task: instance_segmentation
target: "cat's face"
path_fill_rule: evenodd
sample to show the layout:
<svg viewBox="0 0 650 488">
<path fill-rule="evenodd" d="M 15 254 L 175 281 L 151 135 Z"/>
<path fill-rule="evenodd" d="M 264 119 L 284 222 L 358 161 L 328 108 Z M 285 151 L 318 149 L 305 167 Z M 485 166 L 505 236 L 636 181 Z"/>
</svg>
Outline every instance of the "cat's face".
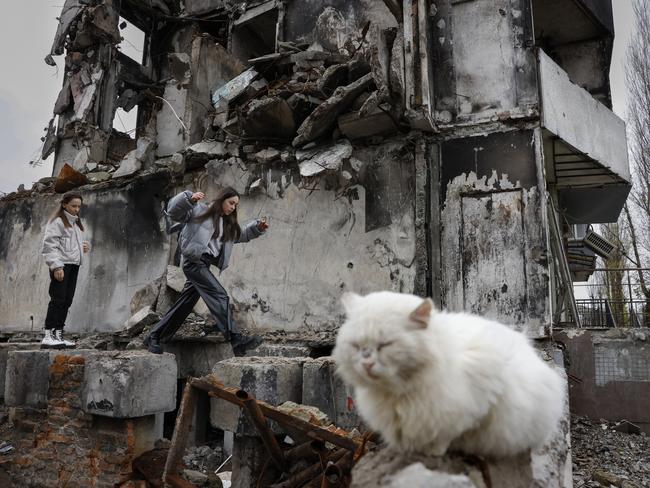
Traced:
<svg viewBox="0 0 650 488">
<path fill-rule="evenodd" d="M 364 297 L 349 293 L 345 294 L 342 300 L 347 317 L 338 334 L 335 348 L 333 353 L 339 373 L 347 383 L 354 385 L 395 390 L 405 386 L 406 382 L 432 360 L 423 340 L 422 334 L 427 325 L 431 311 L 430 302 L 415 296 L 388 292 L 371 293 Z"/>
</svg>

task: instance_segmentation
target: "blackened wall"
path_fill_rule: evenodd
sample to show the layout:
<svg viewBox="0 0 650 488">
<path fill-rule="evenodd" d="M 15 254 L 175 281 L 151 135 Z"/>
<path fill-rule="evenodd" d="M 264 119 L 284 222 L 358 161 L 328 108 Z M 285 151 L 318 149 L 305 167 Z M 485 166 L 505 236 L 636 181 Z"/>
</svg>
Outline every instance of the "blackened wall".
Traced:
<svg viewBox="0 0 650 488">
<path fill-rule="evenodd" d="M 80 271 L 77 289 L 66 327 L 69 331 L 109 331 L 118 329 L 130 315 L 130 302 L 134 292 L 165 273 L 168 257 L 168 239 L 165 235 L 161 211 L 168 181 L 165 176 L 149 179 L 136 179 L 126 187 L 82 192 L 84 196 L 83 219 L 86 229 L 85 237 L 92 244 L 91 252 L 85 255 Z M 51 194 L 40 194 L 13 201 L 0 201 L 0 272 L 4 278 L 0 283 L 0 328 L 7 330 L 41 330 L 48 301 L 49 274 L 41 253 L 42 237 L 49 214 L 57 207 L 61 195 Z"/>
</svg>

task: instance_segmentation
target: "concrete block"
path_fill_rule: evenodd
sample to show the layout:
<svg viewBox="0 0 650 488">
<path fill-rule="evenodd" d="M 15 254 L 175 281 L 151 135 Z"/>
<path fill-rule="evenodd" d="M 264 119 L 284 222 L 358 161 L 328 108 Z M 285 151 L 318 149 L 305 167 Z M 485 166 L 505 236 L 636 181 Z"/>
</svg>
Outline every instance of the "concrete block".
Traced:
<svg viewBox="0 0 650 488">
<path fill-rule="evenodd" d="M 124 323 L 122 332 L 131 337 L 135 336 L 141 333 L 146 326 L 156 323 L 161 318 L 158 314 L 151 310 L 151 306 L 145 306 L 139 310 L 134 314 Z"/>
<path fill-rule="evenodd" d="M 140 137 L 137 141 L 137 147 L 126 155 L 113 175 L 113 177 L 129 176 L 140 170 L 153 162 L 154 142 L 146 137 Z"/>
<path fill-rule="evenodd" d="M 171 353 L 175 356 L 178 370 L 178 378 L 197 377 L 203 376 L 212 373 L 214 366 L 219 362 L 234 357 L 231 345 L 227 342 L 197 341 L 184 340 L 168 343 L 163 345 L 165 352 Z"/>
<path fill-rule="evenodd" d="M 109 173 L 104 171 L 100 171 L 98 172 L 94 172 L 87 175 L 87 176 L 89 183 L 98 183 L 109 180 L 113 176 Z"/>
<path fill-rule="evenodd" d="M 17 350 L 40 350 L 40 343 L 31 343 L 0 343 L 0 403 L 4 398 L 5 384 L 5 380 L 7 369 L 7 363 L 9 352 Z"/>
<path fill-rule="evenodd" d="M 267 356 L 278 357 L 309 357 L 312 349 L 306 346 L 286 344 L 280 344 L 264 343 L 249 353 L 250 356 L 269 357 Z"/>
<path fill-rule="evenodd" d="M 476 488 L 476 485 L 465 475 L 459 475 L 444 473 L 437 473 L 426 468 L 422 463 L 418 462 L 407 467 L 390 477 L 387 487 L 392 488 L 410 487 L 411 488 Z"/>
<path fill-rule="evenodd" d="M 169 265 L 167 267 L 166 282 L 166 286 L 179 293 L 182 291 L 182 290 L 186 281 L 186 278 L 181 268 L 177 266 Z"/>
<path fill-rule="evenodd" d="M 87 357 L 82 398 L 83 411 L 97 415 L 120 418 L 139 417 L 152 414 L 171 411 L 176 408 L 177 366 L 174 356 L 170 354 L 155 355 L 142 351 L 129 351 L 118 353 L 106 353 Z"/>
<path fill-rule="evenodd" d="M 335 362 L 331 356 L 308 360 L 303 366 L 303 385 L 302 404 L 315 406 L 325 413 L 336 425 L 345 429 L 351 429 L 360 425 L 361 421 L 353 402 L 353 390 L 347 386 L 335 372 Z"/>
<path fill-rule="evenodd" d="M 72 355 L 80 355 L 86 357 L 92 354 L 101 354 L 95 350 L 39 350 L 9 351 L 7 360 L 5 382 L 5 404 L 9 406 L 17 406 L 37 408 L 46 408 L 49 386 L 49 368 L 56 356 L 61 354 Z"/>
<path fill-rule="evenodd" d="M 219 362 L 213 367 L 213 372 L 224 385 L 243 389 L 256 398 L 267 402 L 273 405 L 278 405 L 288 400 L 300 403 L 302 395 L 302 368 L 305 358 L 253 357 L 238 357 Z M 250 435 L 256 435 L 254 427 L 250 426 L 239 408 L 222 400 L 212 399 L 210 419 L 212 425 L 223 430 Z"/>
</svg>

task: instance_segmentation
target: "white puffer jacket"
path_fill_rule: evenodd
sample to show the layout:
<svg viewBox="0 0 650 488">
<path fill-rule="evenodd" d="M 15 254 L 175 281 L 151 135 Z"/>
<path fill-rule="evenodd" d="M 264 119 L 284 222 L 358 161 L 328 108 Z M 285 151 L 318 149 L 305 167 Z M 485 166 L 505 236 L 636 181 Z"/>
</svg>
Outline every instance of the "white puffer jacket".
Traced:
<svg viewBox="0 0 650 488">
<path fill-rule="evenodd" d="M 83 257 L 83 232 L 76 222 L 77 218 L 71 215 L 66 212 L 66 216 L 72 225 L 71 227 L 66 227 L 59 216 L 47 224 L 43 241 L 42 249 L 42 253 L 50 270 L 61 268 L 66 264 L 75 264 L 80 265 Z"/>
</svg>

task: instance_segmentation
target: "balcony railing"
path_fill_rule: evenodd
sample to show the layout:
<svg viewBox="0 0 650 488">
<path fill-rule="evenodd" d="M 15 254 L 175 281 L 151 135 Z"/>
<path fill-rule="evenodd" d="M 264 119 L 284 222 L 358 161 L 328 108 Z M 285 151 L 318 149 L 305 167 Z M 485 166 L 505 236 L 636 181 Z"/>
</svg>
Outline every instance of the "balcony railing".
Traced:
<svg viewBox="0 0 650 488">
<path fill-rule="evenodd" d="M 582 327 L 597 328 L 632 327 L 650 327 L 650 308 L 648 303 L 644 300 L 610 300 L 606 298 L 595 298 L 591 299 L 577 299 L 576 303 Z"/>
<path fill-rule="evenodd" d="M 639 272 L 644 273 L 650 272 L 649 268 L 623 268 L 619 269 L 597 269 L 589 283 L 574 284 L 576 307 L 566 311 L 563 325 L 571 326 L 577 324 L 582 327 L 597 328 L 638 327 L 650 327 L 650 298 L 646 299 L 642 294 L 639 288 L 638 281 Z M 578 321 L 575 320 L 574 314 L 578 314 Z"/>
</svg>

